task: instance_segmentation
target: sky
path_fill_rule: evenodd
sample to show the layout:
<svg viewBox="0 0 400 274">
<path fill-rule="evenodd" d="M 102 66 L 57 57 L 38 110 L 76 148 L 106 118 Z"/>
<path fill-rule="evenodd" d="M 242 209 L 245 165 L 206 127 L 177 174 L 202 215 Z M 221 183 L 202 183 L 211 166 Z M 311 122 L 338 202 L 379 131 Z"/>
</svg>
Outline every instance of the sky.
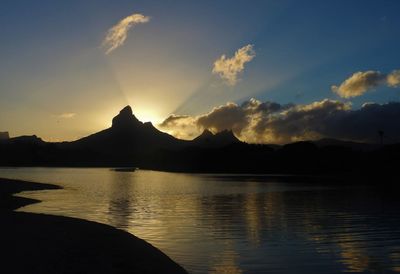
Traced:
<svg viewBox="0 0 400 274">
<path fill-rule="evenodd" d="M 0 61 L 0 131 L 9 131 L 11 136 L 36 135 L 48 141 L 75 140 L 110 126 L 112 118 L 128 103 L 139 120 L 151 122 L 161 130 L 186 139 L 194 138 L 206 127 L 215 133 L 229 128 L 243 141 L 258 143 L 274 142 L 278 143 L 326 137 L 365 141 L 373 140 L 378 130 L 385 130 L 391 140 L 400 140 L 400 129 L 394 122 L 400 113 L 400 79 L 400 30 L 400 1 L 343 1 L 182 1 L 86 0 L 54 1 L 2 0 L 0 11 Z"/>
</svg>

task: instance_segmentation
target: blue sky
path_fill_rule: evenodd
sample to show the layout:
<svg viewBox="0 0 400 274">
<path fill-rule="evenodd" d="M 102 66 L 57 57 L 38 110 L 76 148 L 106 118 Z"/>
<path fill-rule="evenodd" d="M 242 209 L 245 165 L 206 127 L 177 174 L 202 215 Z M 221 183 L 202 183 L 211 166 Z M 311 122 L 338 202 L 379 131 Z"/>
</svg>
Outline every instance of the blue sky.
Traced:
<svg viewBox="0 0 400 274">
<path fill-rule="evenodd" d="M 0 131 L 10 131 L 11 135 L 36 134 L 48 140 L 72 140 L 109 126 L 112 117 L 126 104 L 131 104 L 139 119 L 160 122 L 170 114 L 199 115 L 229 101 L 240 103 L 253 97 L 261 101 L 273 101 L 282 104 L 307 104 L 327 98 L 352 103 L 355 109 L 367 102 L 383 103 L 400 100 L 400 91 L 382 85 L 354 98 L 341 98 L 331 90 L 331 85 L 339 85 L 355 72 L 372 70 L 387 73 L 400 68 L 400 30 L 400 1 L 187 1 L 6 1 L 1 2 L 0 19 L 2 41 L 0 50 Z M 254 46 L 255 56 L 238 75 L 238 82 L 233 86 L 227 85 L 212 71 L 214 62 L 224 54 L 230 58 L 239 49 L 249 44 Z M 101 44 L 108 30 L 121 20 L 135 12 L 151 17 L 150 22 L 132 27 L 124 44 L 109 54 L 105 54 Z"/>
</svg>

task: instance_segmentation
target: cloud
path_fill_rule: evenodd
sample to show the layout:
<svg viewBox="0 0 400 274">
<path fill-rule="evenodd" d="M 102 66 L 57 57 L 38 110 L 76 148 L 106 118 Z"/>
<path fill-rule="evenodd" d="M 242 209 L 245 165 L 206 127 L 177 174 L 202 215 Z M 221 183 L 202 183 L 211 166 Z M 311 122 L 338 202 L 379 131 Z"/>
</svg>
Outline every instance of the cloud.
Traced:
<svg viewBox="0 0 400 274">
<path fill-rule="evenodd" d="M 102 45 L 106 50 L 106 54 L 110 53 L 117 48 L 123 45 L 128 35 L 129 30 L 133 27 L 141 23 L 146 23 L 150 21 L 150 17 L 139 14 L 133 14 L 123 19 L 110 29 L 109 29 L 105 38 Z"/>
<path fill-rule="evenodd" d="M 332 91 L 339 95 L 340 97 L 347 98 L 354 97 L 362 95 L 369 90 L 374 88 L 378 86 L 384 82 L 387 77 L 385 75 L 377 71 L 368 71 L 364 72 L 357 72 L 344 81 L 340 86 L 332 86 Z"/>
<path fill-rule="evenodd" d="M 160 124 L 156 127 L 178 138 L 183 139 L 192 139 L 199 135 L 199 130 L 196 124 L 195 118 L 187 115 L 171 115 Z"/>
<path fill-rule="evenodd" d="M 286 143 L 303 140 L 312 140 L 324 138 L 334 138 L 346 140 L 369 142 L 378 142 L 378 130 L 384 130 L 391 142 L 400 141 L 400 124 L 395 122 L 400 115 L 400 103 L 390 103 L 384 104 L 366 103 L 359 109 L 353 110 L 351 103 L 346 103 L 334 100 L 326 99 L 303 105 L 288 104 L 284 105 L 269 101 L 263 102 L 255 99 L 251 99 L 241 104 L 229 103 L 216 107 L 208 113 L 196 116 L 171 116 L 165 120 L 159 128 L 178 137 L 186 136 L 186 139 L 192 139 L 201 133 L 203 129 L 209 129 L 215 133 L 230 128 L 241 141 L 252 143 Z M 183 134 L 184 130 L 191 134 Z M 179 136 L 172 133 L 179 132 Z"/>
<path fill-rule="evenodd" d="M 346 113 L 350 110 L 351 106 L 349 103 L 344 103 L 339 101 L 324 99 L 324 100 L 305 105 L 293 105 L 284 110 L 279 111 L 273 115 L 265 116 L 258 120 L 251 128 L 255 135 L 257 141 L 262 143 L 263 141 L 281 143 L 286 143 L 303 140 L 318 139 L 326 137 L 339 137 L 326 134 L 327 129 L 332 125 L 329 121 L 332 117 L 338 117 Z"/>
<path fill-rule="evenodd" d="M 245 63 L 250 62 L 255 56 L 255 52 L 252 45 L 250 44 L 243 47 L 236 51 L 234 56 L 230 58 L 227 58 L 226 55 L 223 55 L 218 59 L 214 62 L 212 73 L 217 75 L 227 82 L 227 84 L 233 86 L 237 83 L 238 79 L 238 74 L 244 70 Z"/>
<path fill-rule="evenodd" d="M 63 119 L 69 119 L 73 118 L 78 114 L 74 113 L 63 113 L 59 115 L 56 117 Z"/>
<path fill-rule="evenodd" d="M 381 85 L 386 85 L 389 87 L 398 87 L 400 84 L 400 70 L 395 70 L 388 74 L 384 74 L 378 71 L 371 71 L 359 72 L 355 73 L 338 86 L 334 85 L 331 87 L 332 91 L 339 95 L 340 97 L 344 98 L 348 98 L 360 96 L 367 92 L 367 91 L 375 88 Z"/>
<path fill-rule="evenodd" d="M 387 77 L 387 83 L 389 87 L 399 87 L 400 85 L 400 70 L 393 70 Z"/>
<path fill-rule="evenodd" d="M 215 108 L 210 112 L 204 115 L 197 117 L 196 121 L 198 126 L 203 129 L 208 129 L 214 132 L 217 132 L 225 130 L 241 130 L 245 126 L 247 122 L 247 118 L 245 113 L 243 109 L 234 103 L 229 102 L 225 105 L 221 106 Z"/>
</svg>

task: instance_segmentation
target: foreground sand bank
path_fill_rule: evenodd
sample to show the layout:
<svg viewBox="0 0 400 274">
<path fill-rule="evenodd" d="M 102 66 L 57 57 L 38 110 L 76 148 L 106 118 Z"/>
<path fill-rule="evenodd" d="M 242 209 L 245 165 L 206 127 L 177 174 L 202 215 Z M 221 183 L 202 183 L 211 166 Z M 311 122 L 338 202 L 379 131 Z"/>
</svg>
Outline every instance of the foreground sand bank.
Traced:
<svg viewBox="0 0 400 274">
<path fill-rule="evenodd" d="M 27 190 L 53 189 L 59 187 L 55 186 L 0 178 L 0 242 L 2 247 L 1 268 L 1 273 L 187 273 L 185 270 L 156 248 L 144 241 L 126 232 L 106 225 L 74 218 L 19 212 L 14 212 L 13 210 L 24 205 L 39 201 L 12 196 L 12 194 Z"/>
</svg>

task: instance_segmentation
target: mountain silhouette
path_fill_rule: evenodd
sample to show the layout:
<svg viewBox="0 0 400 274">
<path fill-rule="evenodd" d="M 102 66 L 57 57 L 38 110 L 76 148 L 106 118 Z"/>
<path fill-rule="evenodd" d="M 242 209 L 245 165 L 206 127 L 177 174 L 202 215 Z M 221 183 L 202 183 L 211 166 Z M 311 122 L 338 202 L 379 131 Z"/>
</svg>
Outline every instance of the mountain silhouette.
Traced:
<svg viewBox="0 0 400 274">
<path fill-rule="evenodd" d="M 376 150 L 380 146 L 379 144 L 361 143 L 357 142 L 340 140 L 336 139 L 328 138 L 324 138 L 313 142 L 318 146 L 321 147 L 341 147 L 353 149 L 353 150 L 368 151 Z"/>
<path fill-rule="evenodd" d="M 137 127 L 143 124 L 133 115 L 133 113 L 132 109 L 129 105 L 125 107 L 119 112 L 119 114 L 112 119 L 112 128 L 117 129 L 122 129 L 132 127 Z"/>
<path fill-rule="evenodd" d="M 82 150 L 91 151 L 105 155 L 110 158 L 122 163 L 127 161 L 134 162 L 160 149 L 166 149 L 175 150 L 184 147 L 189 142 L 178 139 L 166 133 L 160 131 L 153 126 L 151 122 L 144 123 L 138 120 L 134 115 L 130 106 L 126 106 L 112 120 L 112 126 L 109 128 L 75 141 L 63 144 L 64 147 Z"/>
<path fill-rule="evenodd" d="M 226 130 L 213 134 L 210 130 L 206 129 L 202 132 L 203 133 L 191 141 L 192 145 L 203 147 L 221 147 L 229 145 L 240 142 L 240 140 L 236 138 L 236 137 L 231 130 Z"/>
<path fill-rule="evenodd" d="M 75 141 L 58 143 L 46 142 L 36 136 L 23 136 L 0 140 L 0 166 L 87 166 L 132 167 L 170 171 L 195 172 L 254 173 L 309 174 L 327 173 L 332 174 L 367 174 L 371 178 L 385 175 L 385 181 L 392 174 L 397 174 L 397 170 L 400 163 L 400 144 L 386 145 L 367 144 L 330 139 L 323 139 L 315 141 L 304 141 L 283 145 L 248 144 L 240 141 L 229 129 L 214 134 L 209 130 L 205 129 L 202 134 L 190 141 L 178 139 L 155 128 L 150 122 L 144 123 L 138 120 L 134 115 L 131 106 L 126 106 L 112 120 L 112 126 L 101 131 Z"/>
<path fill-rule="evenodd" d="M 161 149 L 168 150 L 177 150 L 192 146 L 213 147 L 222 147 L 234 143 L 240 142 L 231 131 L 223 131 L 216 134 L 211 133 L 209 130 L 205 130 L 202 134 L 193 140 L 189 141 L 178 139 L 166 133 L 162 132 L 157 129 L 149 122 L 143 123 L 135 117 L 130 106 L 126 106 L 112 120 L 112 127 L 70 143 L 66 145 L 81 149 L 88 149 L 114 156 L 133 159 L 143 155 L 148 154 Z"/>
<path fill-rule="evenodd" d="M 27 135 L 23 136 L 20 136 L 12 138 L 7 139 L 10 143 L 15 144 L 44 144 L 45 142 L 40 138 L 35 135 Z"/>
</svg>

